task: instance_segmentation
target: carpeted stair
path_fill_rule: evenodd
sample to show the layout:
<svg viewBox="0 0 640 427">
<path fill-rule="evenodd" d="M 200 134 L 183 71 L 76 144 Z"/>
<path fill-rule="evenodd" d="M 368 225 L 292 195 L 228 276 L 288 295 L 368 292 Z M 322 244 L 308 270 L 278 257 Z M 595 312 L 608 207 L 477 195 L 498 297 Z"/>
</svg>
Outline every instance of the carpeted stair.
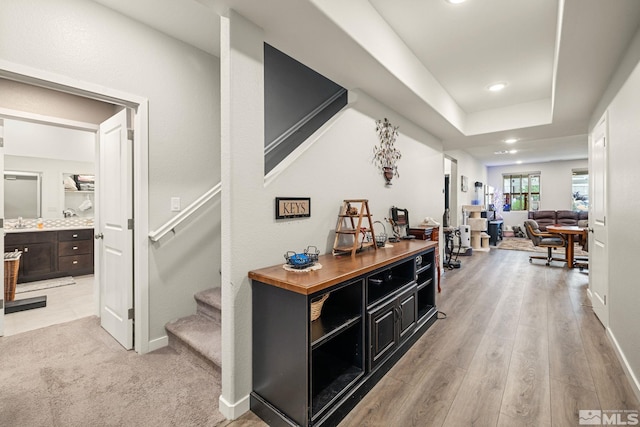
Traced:
<svg viewBox="0 0 640 427">
<path fill-rule="evenodd" d="M 169 340 L 169 345 L 181 354 L 189 355 L 193 362 L 210 370 L 219 378 L 222 364 L 221 353 L 221 287 L 201 291 L 194 295 L 197 305 L 196 314 L 175 320 L 165 325 Z"/>
</svg>

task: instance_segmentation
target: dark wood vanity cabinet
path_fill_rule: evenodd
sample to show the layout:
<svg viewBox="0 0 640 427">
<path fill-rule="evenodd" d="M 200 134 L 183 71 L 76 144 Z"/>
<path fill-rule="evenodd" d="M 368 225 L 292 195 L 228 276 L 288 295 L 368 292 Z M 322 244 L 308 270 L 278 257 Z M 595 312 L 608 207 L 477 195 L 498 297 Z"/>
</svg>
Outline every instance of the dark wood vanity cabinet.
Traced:
<svg viewBox="0 0 640 427">
<path fill-rule="evenodd" d="M 93 247 L 93 229 L 80 229 L 76 230 L 40 231 L 11 233 L 5 234 L 5 252 L 22 251 L 18 276 L 18 283 L 22 283 L 73 275 L 92 274 L 94 270 Z"/>
<path fill-rule="evenodd" d="M 384 375 L 436 319 L 435 242 L 414 240 L 395 243 L 394 247 L 360 253 L 356 257 L 324 255 L 319 258 L 322 269 L 307 273 L 286 271 L 279 265 L 250 272 L 249 277 L 252 281 L 253 390 L 251 394 L 251 410 L 272 426 L 305 426 L 336 425 Z M 328 293 L 318 320 L 311 321 L 311 303 Z"/>
<path fill-rule="evenodd" d="M 92 274 L 94 269 L 94 254 L 93 229 L 80 229 L 78 230 L 68 230 L 58 231 L 58 272 L 70 275 L 77 275 Z"/>
</svg>

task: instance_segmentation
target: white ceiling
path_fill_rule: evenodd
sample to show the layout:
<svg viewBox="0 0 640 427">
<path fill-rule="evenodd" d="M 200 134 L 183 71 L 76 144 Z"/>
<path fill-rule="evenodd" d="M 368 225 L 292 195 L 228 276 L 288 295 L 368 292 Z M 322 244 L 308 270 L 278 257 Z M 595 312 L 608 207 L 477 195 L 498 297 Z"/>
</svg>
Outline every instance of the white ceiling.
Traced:
<svg viewBox="0 0 640 427">
<path fill-rule="evenodd" d="M 639 27 L 640 21 L 640 0 L 471 0 L 455 5 L 442 0 L 148 0 L 94 0 L 100 3 L 219 57 L 219 16 L 231 8 L 264 29 L 267 42 L 348 89 L 359 89 L 378 99 L 442 140 L 445 150 L 464 150 L 488 166 L 586 158 L 588 123 L 613 74 Z M 485 87 L 497 81 L 507 81 L 508 87 L 500 93 L 488 92 Z M 502 140 L 512 137 L 520 139 L 515 144 L 507 145 Z M 493 154 L 506 149 L 519 151 L 514 154 Z"/>
</svg>

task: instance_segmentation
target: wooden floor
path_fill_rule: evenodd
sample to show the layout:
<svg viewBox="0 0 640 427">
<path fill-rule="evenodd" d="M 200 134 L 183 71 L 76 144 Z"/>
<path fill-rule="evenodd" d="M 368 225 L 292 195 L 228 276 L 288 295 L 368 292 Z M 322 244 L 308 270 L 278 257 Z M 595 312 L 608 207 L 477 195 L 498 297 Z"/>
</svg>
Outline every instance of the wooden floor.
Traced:
<svg viewBox="0 0 640 427">
<path fill-rule="evenodd" d="M 593 313 L 587 295 L 588 275 L 578 270 L 568 270 L 558 263 L 547 268 L 541 260 L 530 265 L 527 252 L 493 249 L 487 253 L 476 252 L 470 257 L 460 257 L 462 268 L 445 272 L 437 307 L 448 317 L 437 321 L 341 423 L 340 427 L 353 426 L 578 426 L 578 410 L 639 410 L 640 406 L 633 392 L 601 324 Z M 238 420 L 225 423 L 233 427 L 265 425 L 251 412 Z"/>
</svg>

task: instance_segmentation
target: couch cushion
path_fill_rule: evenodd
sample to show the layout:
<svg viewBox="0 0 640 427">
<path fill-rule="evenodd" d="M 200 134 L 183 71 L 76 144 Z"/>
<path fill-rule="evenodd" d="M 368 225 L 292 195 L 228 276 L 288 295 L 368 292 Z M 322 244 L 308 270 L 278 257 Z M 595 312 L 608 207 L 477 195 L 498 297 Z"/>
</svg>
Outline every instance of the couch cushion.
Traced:
<svg viewBox="0 0 640 427">
<path fill-rule="evenodd" d="M 540 210 L 538 211 L 529 211 L 528 214 L 529 219 L 532 219 L 536 221 L 541 231 L 546 231 L 546 226 L 556 224 L 556 211 L 550 210 Z"/>
<path fill-rule="evenodd" d="M 578 219 L 578 213 L 574 211 L 566 210 L 557 210 L 557 223 L 564 226 L 576 226 Z"/>
</svg>

